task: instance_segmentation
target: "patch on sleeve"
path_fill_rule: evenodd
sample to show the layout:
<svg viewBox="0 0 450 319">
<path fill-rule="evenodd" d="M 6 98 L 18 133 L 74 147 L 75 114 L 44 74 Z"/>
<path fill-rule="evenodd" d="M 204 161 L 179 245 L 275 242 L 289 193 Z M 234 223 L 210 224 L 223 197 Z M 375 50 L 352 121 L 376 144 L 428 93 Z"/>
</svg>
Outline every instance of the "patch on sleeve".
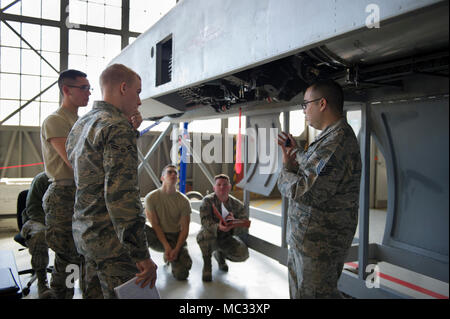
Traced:
<svg viewBox="0 0 450 319">
<path fill-rule="evenodd" d="M 316 168 L 316 175 L 321 176 L 325 176 L 330 174 L 331 168 L 330 166 L 326 166 L 326 161 L 322 159 L 319 163 Z"/>
</svg>

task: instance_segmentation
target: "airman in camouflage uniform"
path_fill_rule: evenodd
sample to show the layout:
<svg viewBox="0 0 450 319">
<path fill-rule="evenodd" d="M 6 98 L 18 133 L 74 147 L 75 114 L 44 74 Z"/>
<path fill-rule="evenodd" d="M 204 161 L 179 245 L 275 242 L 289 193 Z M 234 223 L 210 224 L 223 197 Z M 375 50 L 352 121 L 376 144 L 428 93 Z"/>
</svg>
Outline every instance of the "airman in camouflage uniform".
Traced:
<svg viewBox="0 0 450 319">
<path fill-rule="evenodd" d="M 288 257 L 289 285 L 291 298 L 343 298 L 336 287 L 343 268 L 345 258 L 351 245 L 357 227 L 361 168 L 361 161 L 359 147 L 354 132 L 342 115 L 343 96 L 341 88 L 333 82 L 326 81 L 317 83 L 307 89 L 303 106 L 307 121 L 314 127 L 322 130 L 321 134 L 312 142 L 306 150 L 300 150 L 292 137 L 284 133 L 279 135 L 279 144 L 283 149 L 283 158 L 284 166 L 278 179 L 278 187 L 281 194 L 289 199 L 288 222 L 288 238 L 289 248 Z M 287 147 L 285 143 L 287 139 L 291 140 L 291 146 Z"/>
<path fill-rule="evenodd" d="M 51 183 L 43 198 L 43 207 L 45 212 L 46 236 L 47 245 L 55 252 L 55 259 L 51 282 L 52 291 L 58 299 L 72 299 L 75 289 L 68 287 L 66 280 L 70 274 L 66 266 L 75 265 L 82 267 L 82 257 L 78 254 L 73 241 L 72 230 L 72 219 L 74 203 L 75 187 L 72 167 L 68 161 L 65 146 L 66 140 L 71 128 L 78 118 L 78 107 L 87 105 L 90 94 L 90 85 L 85 73 L 75 70 L 67 70 L 61 73 L 57 82 L 63 96 L 62 106 L 43 121 L 41 132 L 41 143 L 45 169 Z"/>
<path fill-rule="evenodd" d="M 197 236 L 197 241 L 202 252 L 204 263 L 202 277 L 203 281 L 212 281 L 211 255 L 213 254 L 218 263 L 220 271 L 228 271 L 228 267 L 225 261 L 225 259 L 235 262 L 244 262 L 249 256 L 248 246 L 237 235 L 244 235 L 248 233 L 248 229 L 239 227 L 235 228 L 223 225 L 213 211 L 213 204 L 221 215 L 222 213 L 222 203 L 228 212 L 232 213 L 235 219 L 248 219 L 244 206 L 239 200 L 230 195 L 231 186 L 228 175 L 220 174 L 215 177 L 215 184 L 214 188 L 215 192 L 204 197 L 200 207 L 201 229 Z"/>
<path fill-rule="evenodd" d="M 138 162 L 136 140 L 138 132 L 136 130 L 142 119 L 135 125 L 131 117 L 137 116 L 137 109 L 141 103 L 139 96 L 141 89 L 141 79 L 135 72 L 122 65 L 114 64 L 103 71 L 100 79 L 104 101 L 96 101 L 92 110 L 77 121 L 67 139 L 66 147 L 69 159 L 73 166 L 76 186 L 75 209 L 73 220 L 73 233 L 77 249 L 86 259 L 86 288 L 89 298 L 117 298 L 113 289 L 137 275 L 137 282 L 145 286 L 149 283 L 154 286 L 156 279 L 156 266 L 150 258 L 144 229 L 145 217 L 140 199 L 137 176 L 137 168 Z"/>
<path fill-rule="evenodd" d="M 36 274 L 37 278 L 38 294 L 40 298 L 44 299 L 52 297 L 52 296 L 47 285 L 47 272 L 46 270 L 49 263 L 48 245 L 45 239 L 45 213 L 42 206 L 42 199 L 50 183 L 45 172 L 41 172 L 34 177 L 27 195 L 26 202 L 26 207 L 22 213 L 22 221 L 23 225 L 21 230 L 21 234 L 25 241 L 31 255 L 31 265 Z"/>
</svg>

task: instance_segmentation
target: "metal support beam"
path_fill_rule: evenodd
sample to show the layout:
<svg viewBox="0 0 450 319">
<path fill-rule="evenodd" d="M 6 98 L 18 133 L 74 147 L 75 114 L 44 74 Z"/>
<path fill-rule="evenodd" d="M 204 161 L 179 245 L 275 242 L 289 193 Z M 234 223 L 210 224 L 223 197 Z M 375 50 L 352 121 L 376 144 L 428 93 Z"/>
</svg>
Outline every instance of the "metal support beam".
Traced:
<svg viewBox="0 0 450 319">
<path fill-rule="evenodd" d="M 189 153 L 192 155 L 194 163 L 198 164 L 199 167 L 204 174 L 205 176 L 211 184 L 212 185 L 214 185 L 214 178 L 207 168 L 203 163 L 201 160 L 201 158 L 191 147 L 191 146 L 182 139 L 181 140 L 182 146 L 186 147 L 187 151 L 187 153 Z"/>
<path fill-rule="evenodd" d="M 15 1 L 3 9 L 0 10 L 1 13 L 0 18 L 3 23 L 26 44 L 28 45 L 30 49 L 34 52 L 57 73 L 60 72 L 46 59 L 20 34 L 6 21 L 6 18 L 3 12 L 5 10 L 18 2 L 19 1 Z M 53 86 L 56 82 L 55 82 L 41 92 L 15 111 L 9 115 L 0 122 L 0 126 L 1 125 L 13 116 L 30 104 L 37 98 L 44 93 Z M 68 6 L 68 0 L 61 0 L 61 7 L 65 9 L 64 3 L 67 2 Z M 61 13 L 63 10 L 61 8 Z"/>
<path fill-rule="evenodd" d="M 252 235 L 248 235 L 246 243 L 248 247 L 254 250 L 259 252 L 268 257 L 278 261 L 280 263 L 285 266 L 287 266 L 287 255 L 288 253 L 286 248 L 282 248 L 278 246 L 266 241 L 263 239 L 256 237 Z"/>
<path fill-rule="evenodd" d="M 1 11 L 3 12 L 4 11 L 16 4 L 22 0 L 15 0 L 15 1 L 9 4 L 5 7 L 1 9 L 0 10 Z"/>
<path fill-rule="evenodd" d="M 229 122 L 228 118 L 225 118 L 221 119 L 221 126 L 222 146 L 222 154 L 226 155 L 226 147 L 227 131 L 226 131 L 229 127 Z M 229 168 L 228 162 L 227 164 L 225 159 L 224 161 L 223 159 L 222 164 L 221 172 L 231 176 L 228 171 L 228 166 Z"/>
<path fill-rule="evenodd" d="M 342 273 L 338 283 L 338 289 L 343 292 L 349 295 L 354 296 L 358 298 L 369 299 L 407 299 L 412 298 L 401 293 L 395 291 L 385 286 L 381 285 L 380 284 L 380 288 L 374 288 L 370 289 L 366 287 L 365 281 L 361 281 L 357 276 L 348 272 L 344 270 Z"/>
<path fill-rule="evenodd" d="M 22 23 L 33 24 L 48 26 L 55 27 L 60 27 L 60 21 L 38 18 L 6 13 L 0 10 L 0 16 L 2 16 L 5 20 L 10 21 Z"/>
<path fill-rule="evenodd" d="M 171 124 L 162 132 L 161 133 L 144 158 L 143 154 L 139 148 L 138 151 L 138 156 L 140 161 L 141 159 L 141 162 L 138 167 L 138 175 L 141 174 L 142 170 L 144 168 L 151 178 L 153 182 L 157 188 L 161 187 L 161 183 L 158 177 L 148 163 L 148 161 L 150 158 L 158 148 L 160 144 L 164 141 L 164 138 L 172 128 L 173 124 Z"/>
<path fill-rule="evenodd" d="M 29 144 L 32 151 L 37 161 L 42 161 L 42 156 L 38 151 L 31 138 L 27 131 L 24 130 L 23 133 L 25 137 L 25 138 Z"/>
<path fill-rule="evenodd" d="M 121 48 L 122 50 L 128 45 L 129 41 L 129 35 L 130 15 L 129 13 L 130 9 L 130 0 L 122 0 L 122 18 L 121 39 Z"/>
<path fill-rule="evenodd" d="M 173 126 L 173 124 L 170 124 L 159 136 L 148 152 L 145 157 L 142 157 L 142 161 L 140 165 L 139 163 L 138 170 L 138 174 L 140 174 L 145 165 L 144 164 L 148 162 L 149 159 L 158 148 L 160 144 L 164 141 L 164 137 L 170 132 Z"/>
<path fill-rule="evenodd" d="M 161 187 L 161 183 L 156 175 L 153 170 L 148 163 L 149 162 L 146 162 L 144 157 L 139 148 L 138 151 L 138 158 L 142 161 L 141 165 L 142 164 L 144 168 L 147 172 L 151 178 L 157 188 L 159 188 Z"/>
<path fill-rule="evenodd" d="M 287 248 L 287 237 L 286 239 L 287 231 L 287 225 L 288 213 L 289 199 L 286 197 L 282 196 L 282 218 L 281 245 L 282 248 Z M 283 115 L 283 128 L 284 132 L 290 133 L 290 112 L 284 112 Z"/>
<path fill-rule="evenodd" d="M 23 162 L 23 136 L 22 131 L 19 131 L 19 139 L 18 156 L 18 164 L 21 165 Z M 22 166 L 20 166 L 18 168 L 18 176 L 19 178 L 23 177 L 22 174 Z"/>
<path fill-rule="evenodd" d="M 61 17 L 65 17 L 58 21 L 46 19 L 24 16 L 13 14 L 5 13 L 0 10 L 0 15 L 6 20 L 10 21 L 41 25 L 50 26 L 59 28 L 66 25 L 66 19 L 69 13 L 66 10 L 68 3 L 68 1 L 66 5 L 66 0 L 61 0 Z M 83 31 L 100 33 L 107 34 L 122 35 L 122 29 L 114 29 L 103 27 L 91 26 L 93 25 L 76 24 L 77 30 Z M 142 33 L 130 31 L 128 33 L 128 37 L 137 37 Z"/>
<path fill-rule="evenodd" d="M 183 123 L 183 129 L 181 141 L 182 141 L 182 145 L 180 149 L 181 157 L 180 155 L 179 174 L 179 191 L 184 194 L 186 193 L 186 180 L 187 172 L 186 174 L 187 168 L 187 149 L 184 145 L 188 143 L 184 143 L 186 139 L 189 139 L 188 126 L 188 122 L 184 122 L 186 123 Z"/>
<path fill-rule="evenodd" d="M 244 167 L 243 165 L 244 173 L 244 179 L 246 178 L 249 167 L 248 162 L 248 158 L 249 156 L 248 151 L 249 141 L 247 129 L 250 127 L 250 117 L 246 115 L 246 121 L 245 125 L 246 129 L 246 133 L 244 137 Z M 250 216 L 250 193 L 247 189 L 247 185 L 244 186 L 243 195 L 244 209 L 248 216 Z"/>
<path fill-rule="evenodd" d="M 3 16 L 0 16 L 1 21 L 9 28 L 10 28 L 12 32 L 18 36 L 24 43 L 28 45 L 30 49 L 34 52 L 45 62 L 57 73 L 59 73 L 59 71 L 55 68 L 54 68 L 52 64 L 45 59 L 33 46 L 16 31 L 6 20 Z"/>
<path fill-rule="evenodd" d="M 9 161 L 15 142 L 18 132 L 19 131 L 14 131 L 12 138 L 11 138 L 7 153 L 6 154 L 6 155 L 3 166 L 6 167 L 9 165 Z M 4 178 L 6 173 L 6 170 L 2 170 L 1 174 L 1 178 Z"/>
<path fill-rule="evenodd" d="M 362 171 L 360 187 L 359 212 L 359 242 L 358 259 L 359 263 L 358 276 L 360 280 L 365 280 L 366 276 L 365 270 L 368 263 L 369 255 L 369 208 L 370 186 L 370 123 L 369 112 L 370 104 L 367 103 L 361 106 L 361 143 Z"/>
<path fill-rule="evenodd" d="M 59 67 L 61 71 L 68 69 L 68 62 L 69 40 L 69 30 L 68 25 L 70 11 L 66 9 L 69 7 L 69 0 L 61 0 L 60 15 L 60 63 Z M 62 102 L 60 99 L 60 103 Z M 61 100 L 61 95 L 60 98 Z"/>
</svg>

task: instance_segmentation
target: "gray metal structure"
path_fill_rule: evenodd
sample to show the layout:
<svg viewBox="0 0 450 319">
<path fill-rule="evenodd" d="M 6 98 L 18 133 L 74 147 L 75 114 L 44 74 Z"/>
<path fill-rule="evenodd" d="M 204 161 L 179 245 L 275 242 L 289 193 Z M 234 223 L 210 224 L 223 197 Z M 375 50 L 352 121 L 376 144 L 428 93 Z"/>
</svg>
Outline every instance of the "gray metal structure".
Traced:
<svg viewBox="0 0 450 319">
<path fill-rule="evenodd" d="M 121 62 L 140 72 L 144 85 L 142 96 L 142 113 L 144 117 L 157 117 L 172 114 L 182 114 L 179 121 L 186 121 L 192 115 L 195 119 L 217 116 L 210 107 L 221 109 L 243 101 L 261 106 L 272 101 L 292 101 L 304 88 L 304 82 L 312 79 L 318 73 L 334 73 L 338 70 L 347 73 L 350 82 L 366 73 L 365 69 L 357 70 L 364 64 L 387 61 L 444 47 L 448 42 L 446 38 L 448 22 L 443 9 L 448 1 L 430 0 L 398 0 L 378 2 L 381 27 L 369 29 L 366 25 L 371 13 L 366 11 L 373 1 L 327 0 L 313 3 L 306 1 L 286 0 L 232 1 L 185 0 L 180 2 L 154 25 L 123 51 L 113 62 Z M 158 78 L 163 71 L 168 74 L 165 83 L 159 83 Z M 375 74 L 371 74 L 363 80 L 374 82 Z M 237 114 L 237 108 L 231 108 L 226 114 Z M 323 65 L 328 65 L 332 69 L 324 70 Z"/>
<path fill-rule="evenodd" d="M 261 194 L 267 196 L 271 193 L 277 181 L 277 172 L 281 169 L 282 161 L 281 153 L 276 142 L 277 135 L 281 128 L 278 117 L 280 113 L 275 113 L 249 117 L 249 125 L 247 128 L 247 137 L 250 141 L 245 150 L 247 153 L 247 160 L 248 166 L 245 171 L 246 173 L 243 178 L 236 186 L 250 189 L 255 193 Z"/>
<path fill-rule="evenodd" d="M 395 258 L 395 264 L 448 283 L 449 277 L 448 259 L 449 237 L 448 233 L 449 221 L 449 186 L 448 173 L 449 153 L 448 138 L 449 134 L 448 117 L 448 96 L 437 97 L 395 102 L 395 108 L 389 103 L 382 103 L 371 108 L 372 133 L 377 140 L 387 160 L 388 186 L 389 193 L 387 223 L 381 253 L 390 254 L 393 259 L 395 252 L 401 252 L 402 257 Z M 431 131 L 432 136 L 437 138 L 428 138 Z"/>
</svg>

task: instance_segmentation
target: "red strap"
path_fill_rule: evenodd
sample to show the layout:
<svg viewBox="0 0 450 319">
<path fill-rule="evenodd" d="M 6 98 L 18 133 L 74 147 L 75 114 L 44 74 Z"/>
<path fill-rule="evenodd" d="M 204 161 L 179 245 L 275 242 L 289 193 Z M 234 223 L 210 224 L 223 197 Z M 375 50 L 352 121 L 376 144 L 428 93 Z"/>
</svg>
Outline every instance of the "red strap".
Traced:
<svg viewBox="0 0 450 319">
<path fill-rule="evenodd" d="M 239 110 L 239 127 L 236 145 L 236 157 L 235 170 L 236 174 L 240 174 L 242 170 L 242 164 L 241 145 L 242 141 L 241 130 L 241 118 L 242 114 L 241 111 L 241 107 Z"/>
</svg>

